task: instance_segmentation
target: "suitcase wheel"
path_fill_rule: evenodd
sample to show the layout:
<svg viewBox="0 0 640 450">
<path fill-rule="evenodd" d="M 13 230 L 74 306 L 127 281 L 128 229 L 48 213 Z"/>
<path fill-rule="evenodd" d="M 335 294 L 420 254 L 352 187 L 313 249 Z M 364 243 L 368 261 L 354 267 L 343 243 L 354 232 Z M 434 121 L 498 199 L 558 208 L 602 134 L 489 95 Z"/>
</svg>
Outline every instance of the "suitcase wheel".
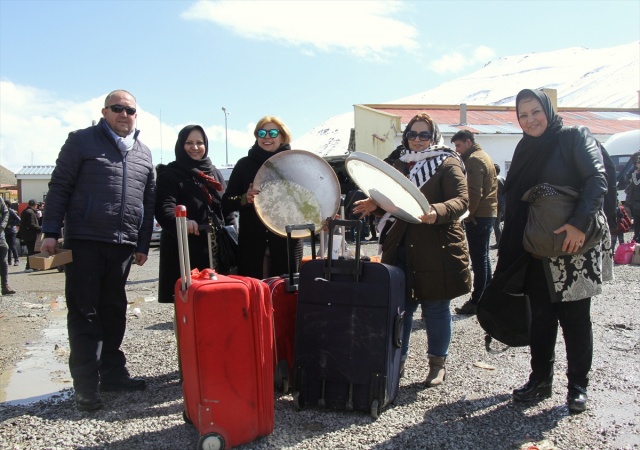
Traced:
<svg viewBox="0 0 640 450">
<path fill-rule="evenodd" d="M 275 383 L 278 390 L 284 394 L 288 394 L 290 386 L 289 377 L 289 370 L 288 363 L 284 360 L 279 362 L 276 368 L 275 379 Z"/>
<path fill-rule="evenodd" d="M 225 446 L 225 442 L 223 437 L 216 433 L 210 433 L 200 437 L 197 448 L 200 450 L 224 450 Z"/>
<path fill-rule="evenodd" d="M 303 393 L 299 391 L 297 391 L 292 393 L 292 394 L 294 401 L 295 406 L 298 411 L 305 407 L 305 401 Z"/>
<path fill-rule="evenodd" d="M 371 405 L 371 409 L 370 414 L 373 419 L 376 420 L 379 418 L 379 401 L 376 399 L 372 401 Z"/>
<path fill-rule="evenodd" d="M 288 376 L 284 378 L 282 378 L 282 383 L 281 390 L 282 388 L 282 393 L 286 394 L 289 392 L 290 386 Z"/>
<path fill-rule="evenodd" d="M 190 425 L 193 425 L 193 423 L 189 417 L 187 416 L 186 409 L 185 411 L 184 409 L 182 414 L 184 422 Z"/>
</svg>

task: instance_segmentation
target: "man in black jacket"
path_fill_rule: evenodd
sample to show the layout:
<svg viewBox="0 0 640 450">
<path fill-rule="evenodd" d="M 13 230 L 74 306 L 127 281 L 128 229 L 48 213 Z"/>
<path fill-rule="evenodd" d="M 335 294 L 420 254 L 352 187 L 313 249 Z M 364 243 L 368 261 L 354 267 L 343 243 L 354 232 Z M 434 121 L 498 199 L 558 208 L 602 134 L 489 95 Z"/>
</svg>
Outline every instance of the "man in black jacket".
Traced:
<svg viewBox="0 0 640 450">
<path fill-rule="evenodd" d="M 79 410 L 95 410 L 103 406 L 97 391 L 132 391 L 145 389 L 145 380 L 131 377 L 125 366 L 126 358 L 120 347 L 125 333 L 127 301 L 125 285 L 133 259 L 140 266 L 146 262 L 152 233 L 155 195 L 154 175 L 151 154 L 148 148 L 138 140 L 139 131 L 135 130 L 136 101 L 129 92 L 119 90 L 111 92 L 106 98 L 101 120 L 97 125 L 71 133 L 60 151 L 50 183 L 46 201 L 43 228 L 45 235 L 41 250 L 54 255 L 61 228 L 64 224 L 64 246 L 72 251 L 73 261 L 65 267 L 65 290 L 68 313 L 67 321 L 70 346 L 69 365 L 74 384 L 76 405 Z"/>
<path fill-rule="evenodd" d="M 28 207 L 24 209 L 21 215 L 21 220 L 19 234 L 20 239 L 24 242 L 27 248 L 27 254 L 25 272 L 34 272 L 30 267 L 28 256 L 35 254 L 35 245 L 38 238 L 38 234 L 42 231 L 38 219 L 36 211 L 36 200 L 30 199 L 28 202 Z"/>
<path fill-rule="evenodd" d="M 1 291 L 2 295 L 11 295 L 16 293 L 8 285 L 8 270 L 7 255 L 9 248 L 5 239 L 5 228 L 9 220 L 9 216 L 10 212 L 4 201 L 0 201 L 0 267 Z"/>
</svg>

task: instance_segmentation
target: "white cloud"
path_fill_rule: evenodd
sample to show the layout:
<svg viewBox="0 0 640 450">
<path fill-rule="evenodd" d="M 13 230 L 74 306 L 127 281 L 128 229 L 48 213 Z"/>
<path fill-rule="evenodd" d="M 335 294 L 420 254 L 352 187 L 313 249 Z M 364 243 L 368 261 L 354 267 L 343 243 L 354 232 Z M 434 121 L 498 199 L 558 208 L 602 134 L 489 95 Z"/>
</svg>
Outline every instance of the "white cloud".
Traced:
<svg viewBox="0 0 640 450">
<path fill-rule="evenodd" d="M 93 120 L 99 121 L 107 91 L 91 99 L 75 103 L 49 92 L 29 86 L 19 85 L 6 80 L 0 82 L 0 164 L 15 173 L 25 166 L 32 165 L 54 165 L 60 150 L 70 132 L 91 126 Z M 187 124 L 169 124 L 161 121 L 159 117 L 146 111 L 139 103 L 136 127 L 141 130 L 140 139 L 151 149 L 154 164 L 167 163 L 174 160 L 174 147 L 179 130 Z M 253 133 L 254 123 L 249 123 L 244 130 L 227 129 L 229 147 L 250 148 L 254 141 Z M 220 125 L 204 126 L 212 149 L 224 149 L 225 135 L 225 127 Z M 241 155 L 231 154 L 228 161 L 236 161 Z M 218 162 L 225 159 L 219 155 L 213 155 Z"/>
<path fill-rule="evenodd" d="M 485 63 L 489 61 L 495 56 L 495 52 L 487 46 L 480 46 L 464 53 L 457 51 L 443 56 L 430 64 L 430 68 L 440 74 L 463 72 L 467 67 Z"/>
<path fill-rule="evenodd" d="M 92 110 L 99 114 L 100 106 L 96 109 L 92 108 L 96 101 L 100 105 L 100 100 L 94 99 L 78 105 L 63 99 L 59 99 L 45 91 L 28 86 L 18 85 L 8 81 L 0 81 L 0 124 L 0 164 L 15 172 L 25 165 L 48 165 L 54 163 L 60 148 L 70 131 L 91 125 L 91 119 L 97 119 L 96 115 L 91 116 L 86 113 Z"/>
<path fill-rule="evenodd" d="M 403 2 L 397 0 L 389 1 L 318 1 L 314 0 L 300 1 L 241 1 L 225 0 L 213 1 L 199 0 L 181 15 L 186 20 L 208 20 L 249 39 L 267 40 L 300 48 L 302 54 L 312 54 L 316 51 L 329 52 L 337 49 L 344 50 L 364 59 L 380 60 L 389 53 L 401 49 L 407 51 L 419 48 L 416 39 L 418 32 L 414 27 L 392 18 L 393 14 L 399 12 L 404 6 Z"/>
</svg>

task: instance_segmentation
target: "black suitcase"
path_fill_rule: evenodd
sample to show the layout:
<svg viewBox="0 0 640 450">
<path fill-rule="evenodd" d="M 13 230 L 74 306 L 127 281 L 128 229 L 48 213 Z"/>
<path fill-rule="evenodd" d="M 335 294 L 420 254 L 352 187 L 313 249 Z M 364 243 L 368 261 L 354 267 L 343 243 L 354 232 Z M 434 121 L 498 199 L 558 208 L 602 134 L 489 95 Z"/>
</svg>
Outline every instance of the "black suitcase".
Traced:
<svg viewBox="0 0 640 450">
<path fill-rule="evenodd" d="M 349 260 L 316 259 L 305 263 L 300 270 L 294 358 L 294 397 L 299 408 L 311 405 L 337 409 L 367 411 L 375 419 L 395 398 L 398 391 L 401 354 L 401 342 L 405 295 L 405 275 L 398 267 L 360 260 L 360 221 L 330 220 L 328 249 L 332 249 L 333 226 L 356 226 L 356 258 Z"/>
</svg>

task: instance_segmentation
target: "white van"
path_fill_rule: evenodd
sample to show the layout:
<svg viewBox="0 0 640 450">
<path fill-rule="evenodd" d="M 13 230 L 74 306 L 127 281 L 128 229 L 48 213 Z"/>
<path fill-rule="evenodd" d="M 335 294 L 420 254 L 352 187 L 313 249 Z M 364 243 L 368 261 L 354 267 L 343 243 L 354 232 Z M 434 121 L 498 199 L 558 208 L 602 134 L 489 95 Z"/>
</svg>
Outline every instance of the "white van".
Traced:
<svg viewBox="0 0 640 450">
<path fill-rule="evenodd" d="M 629 182 L 632 172 L 636 169 L 632 156 L 637 153 L 640 158 L 640 129 L 613 134 L 603 145 L 611 157 L 616 167 L 618 198 L 623 203 L 626 197 L 624 190 Z"/>
</svg>

